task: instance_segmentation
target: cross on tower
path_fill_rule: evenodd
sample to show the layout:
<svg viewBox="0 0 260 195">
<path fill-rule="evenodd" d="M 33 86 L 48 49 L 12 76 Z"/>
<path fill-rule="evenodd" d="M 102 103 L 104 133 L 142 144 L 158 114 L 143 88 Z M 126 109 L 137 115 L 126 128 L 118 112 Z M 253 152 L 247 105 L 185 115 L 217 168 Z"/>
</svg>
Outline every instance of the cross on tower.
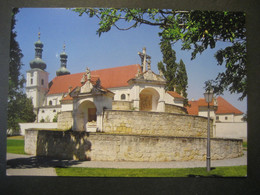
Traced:
<svg viewBox="0 0 260 195">
<path fill-rule="evenodd" d="M 63 48 L 63 52 L 65 52 L 65 48 L 66 48 L 65 42 L 64 41 Z"/>
<path fill-rule="evenodd" d="M 141 64 L 143 72 L 147 71 L 146 70 L 146 64 L 147 60 L 151 59 L 151 56 L 147 55 L 146 53 L 146 49 L 144 46 L 142 53 L 140 52 L 138 52 L 139 57 L 140 55 L 141 60 Z"/>
<path fill-rule="evenodd" d="M 41 35 L 40 31 L 40 27 L 39 26 L 38 38 L 40 41 L 40 35 Z"/>
</svg>

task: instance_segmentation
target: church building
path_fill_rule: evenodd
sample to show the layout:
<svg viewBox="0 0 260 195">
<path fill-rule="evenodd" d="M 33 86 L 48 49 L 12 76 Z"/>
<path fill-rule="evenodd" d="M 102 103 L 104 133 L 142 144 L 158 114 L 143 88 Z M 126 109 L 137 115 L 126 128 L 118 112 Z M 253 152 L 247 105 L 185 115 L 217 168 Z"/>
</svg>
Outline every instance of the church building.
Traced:
<svg viewBox="0 0 260 195">
<path fill-rule="evenodd" d="M 141 59 L 141 65 L 137 64 L 97 70 L 91 70 L 87 67 L 85 72 L 73 74 L 67 69 L 67 60 L 68 56 L 65 52 L 65 45 L 63 51 L 60 55 L 60 59 L 61 63 L 60 67 L 56 72 L 56 77 L 49 82 L 48 77 L 49 73 L 45 71 L 47 64 L 42 60 L 43 44 L 40 40 L 40 33 L 39 38 L 35 45 L 35 59 L 30 62 L 31 69 L 27 72 L 27 76 L 26 91 L 27 97 L 31 98 L 33 103 L 35 112 L 37 115 L 37 122 L 53 122 L 58 115 L 58 120 L 62 121 L 62 117 L 68 124 L 64 126 L 64 123 L 60 122 L 63 126 L 58 126 L 62 128 L 67 128 L 71 127 L 73 130 L 86 131 L 102 131 L 102 115 L 104 109 L 146 111 L 178 113 L 187 114 L 187 110 L 183 106 L 184 97 L 173 91 L 165 91 L 165 87 L 166 81 L 162 75 L 155 74 L 151 69 L 151 56 L 147 55 L 145 47 L 143 51 L 138 53 Z M 65 114 L 71 113 L 71 120 L 64 119 Z"/>
<path fill-rule="evenodd" d="M 174 91 L 165 91 L 166 80 L 161 73 L 157 74 L 151 70 L 151 57 L 146 52 L 146 48 L 137 53 L 141 59 L 141 65 L 136 64 L 96 70 L 91 70 L 87 67 L 82 73 L 71 74 L 67 67 L 67 60 L 68 56 L 65 51 L 65 45 L 60 56 L 61 66 L 56 72 L 56 77 L 49 82 L 49 74 L 45 70 L 48 65 L 42 60 L 43 44 L 39 38 L 35 45 L 35 58 L 30 63 L 31 69 L 27 71 L 26 94 L 32 101 L 37 118 L 35 123 L 22 124 L 25 133 L 25 152 L 34 155 L 63 159 L 107 161 L 149 161 L 153 162 L 205 160 L 206 156 L 206 137 L 209 133 L 212 138 L 212 160 L 238 157 L 242 155 L 242 139 L 221 139 L 225 136 L 229 137 L 246 138 L 246 124 L 236 125 L 222 122 L 217 124 L 216 119 L 225 120 L 241 121 L 241 112 L 230 105 L 222 98 L 215 98 L 210 104 L 211 115 L 212 119 L 209 123 L 205 115 L 207 111 L 207 105 L 204 99 L 190 102 L 191 107 L 184 107 L 184 97 Z M 238 126 L 243 125 L 244 130 Z M 229 133 L 228 130 L 236 130 Z"/>
<path fill-rule="evenodd" d="M 119 110 L 159 112 L 185 114 L 207 117 L 207 104 L 203 98 L 196 101 L 192 100 L 188 102 L 189 106 L 183 107 L 184 97 L 174 91 L 165 91 L 165 87 L 166 81 L 162 74 L 155 74 L 151 69 L 151 56 L 147 55 L 145 47 L 141 52 L 137 52 L 141 59 L 141 65 L 136 64 L 97 70 L 90 70 L 88 67 L 84 72 L 73 74 L 67 69 L 67 60 L 68 56 L 65 52 L 65 44 L 60 55 L 60 67 L 56 72 L 56 77 L 49 82 L 49 73 L 45 71 L 47 64 L 42 60 L 43 44 L 40 40 L 40 33 L 37 41 L 35 43 L 35 58 L 30 63 L 31 69 L 27 71 L 26 80 L 26 91 L 27 97 L 32 99 L 34 110 L 37 116 L 36 122 L 58 122 L 57 127 L 61 129 L 72 129 L 78 131 L 102 131 L 102 121 L 104 110 Z M 217 129 L 220 122 L 222 126 L 226 123 L 242 123 L 243 113 L 221 97 L 217 97 L 212 101 L 210 109 L 210 115 L 213 120 L 214 126 L 214 135 L 217 135 Z M 247 132 L 245 127 L 243 131 Z M 227 130 L 222 131 L 227 133 Z"/>
</svg>

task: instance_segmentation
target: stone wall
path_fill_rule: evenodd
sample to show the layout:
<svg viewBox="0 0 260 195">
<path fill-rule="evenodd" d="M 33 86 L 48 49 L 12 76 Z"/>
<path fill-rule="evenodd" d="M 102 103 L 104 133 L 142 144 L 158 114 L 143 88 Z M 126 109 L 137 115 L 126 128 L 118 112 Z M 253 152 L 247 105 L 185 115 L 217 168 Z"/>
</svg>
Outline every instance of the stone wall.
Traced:
<svg viewBox="0 0 260 195">
<path fill-rule="evenodd" d="M 135 108 L 133 106 L 133 102 L 131 101 L 113 101 L 112 104 L 112 110 L 134 110 Z M 187 112 L 186 108 L 183 108 L 185 107 L 169 104 L 165 104 L 165 112 L 170 113 L 183 114 L 187 114 Z"/>
<path fill-rule="evenodd" d="M 58 129 L 62 129 L 66 130 L 71 129 L 71 128 L 73 125 L 73 119 L 72 112 L 70 111 L 65 111 L 67 112 L 62 112 L 58 114 Z"/>
<path fill-rule="evenodd" d="M 25 142 L 24 147 L 25 153 L 30 154 L 36 155 L 37 153 L 37 147 L 38 135 L 39 131 L 37 130 L 30 129 L 26 129 L 25 132 L 25 138 L 24 136 Z"/>
<path fill-rule="evenodd" d="M 171 161 L 202 160 L 206 160 L 206 138 L 184 137 L 147 136 L 137 135 L 125 135 L 115 134 L 93 133 L 66 131 L 62 132 L 58 131 L 49 131 L 27 130 L 25 138 L 25 152 L 31 154 L 41 156 L 54 157 L 58 159 L 91 160 L 98 161 Z M 211 138 L 211 159 L 213 160 L 238 157 L 242 155 L 242 140 L 234 139 L 223 139 Z"/>
<path fill-rule="evenodd" d="M 185 114 L 187 114 L 187 112 L 186 108 L 179 106 L 169 104 L 165 104 L 165 112 L 170 113 Z"/>
<path fill-rule="evenodd" d="M 107 133 L 134 134 L 162 136 L 167 136 L 202 137 L 207 137 L 207 118 L 204 117 L 187 115 L 168 113 L 151 112 L 139 111 L 123 111 L 107 110 L 104 112 L 103 127 L 103 131 Z M 211 136 L 213 135 L 212 120 L 211 122 Z"/>
<path fill-rule="evenodd" d="M 131 110 L 133 106 L 133 102 L 131 101 L 113 101 L 112 104 L 112 109 L 115 110 Z"/>
</svg>

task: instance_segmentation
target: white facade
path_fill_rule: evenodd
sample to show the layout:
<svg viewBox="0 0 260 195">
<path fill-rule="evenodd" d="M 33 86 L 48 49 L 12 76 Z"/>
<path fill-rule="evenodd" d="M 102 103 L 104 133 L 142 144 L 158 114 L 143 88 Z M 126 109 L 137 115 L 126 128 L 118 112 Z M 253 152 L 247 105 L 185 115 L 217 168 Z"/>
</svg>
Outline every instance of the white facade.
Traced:
<svg viewBox="0 0 260 195">
<path fill-rule="evenodd" d="M 224 138 L 234 138 L 243 139 L 245 142 L 247 139 L 247 123 L 245 122 L 217 122 L 216 125 L 216 133 L 215 137 Z"/>
<path fill-rule="evenodd" d="M 43 105 L 46 106 L 54 106 L 61 105 L 61 104 L 60 102 L 63 96 L 63 94 L 49 94 L 51 95 L 47 95 L 46 97 Z"/>
<path fill-rule="evenodd" d="M 53 122 L 53 120 L 56 116 L 61 110 L 61 106 L 47 106 L 39 108 L 38 115 L 37 120 L 38 118 L 37 122 Z"/>
<path fill-rule="evenodd" d="M 118 101 L 131 101 L 131 99 L 130 95 L 131 91 L 130 87 L 119 87 L 117 88 L 109 88 L 109 90 L 115 94 L 113 100 Z"/>
<path fill-rule="evenodd" d="M 243 122 L 242 117 L 243 119 L 243 115 L 239 114 L 241 115 L 229 114 L 216 114 L 216 121 L 223 122 Z"/>
<path fill-rule="evenodd" d="M 32 102 L 35 109 L 43 105 L 43 104 L 45 100 L 46 94 L 48 90 L 48 75 L 50 74 L 45 71 L 40 69 L 32 69 L 28 71 L 27 70 L 26 79 L 26 93 L 27 97 L 32 99 Z"/>
</svg>

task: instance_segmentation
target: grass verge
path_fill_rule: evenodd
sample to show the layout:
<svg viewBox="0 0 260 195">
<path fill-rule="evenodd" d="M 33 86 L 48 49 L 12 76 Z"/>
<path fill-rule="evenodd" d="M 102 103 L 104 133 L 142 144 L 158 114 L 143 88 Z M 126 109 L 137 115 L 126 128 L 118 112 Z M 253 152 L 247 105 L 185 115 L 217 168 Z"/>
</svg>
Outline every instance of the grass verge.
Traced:
<svg viewBox="0 0 260 195">
<path fill-rule="evenodd" d="M 247 142 L 243 142 L 243 150 L 247 150 Z"/>
<path fill-rule="evenodd" d="M 217 167 L 209 172 L 206 171 L 206 168 L 178 168 L 146 169 L 124 169 L 102 168 L 74 168 L 76 167 L 68 168 L 56 168 L 56 172 L 58 176 L 63 176 L 86 177 L 245 177 L 247 174 L 247 166 L 234 166 L 230 167 Z"/>
<path fill-rule="evenodd" d="M 24 138 L 21 136 L 16 136 L 14 137 L 8 137 L 7 140 L 7 153 L 21 154 L 25 154 L 24 149 Z"/>
</svg>

